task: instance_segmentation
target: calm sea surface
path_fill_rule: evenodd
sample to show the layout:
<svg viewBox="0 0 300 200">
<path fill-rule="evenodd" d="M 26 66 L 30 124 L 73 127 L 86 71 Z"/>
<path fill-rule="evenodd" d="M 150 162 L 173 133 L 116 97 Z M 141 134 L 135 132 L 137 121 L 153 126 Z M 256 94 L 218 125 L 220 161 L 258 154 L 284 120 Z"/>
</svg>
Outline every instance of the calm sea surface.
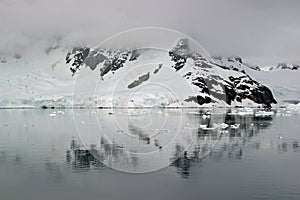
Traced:
<svg viewBox="0 0 300 200">
<path fill-rule="evenodd" d="M 271 118 L 256 118 L 252 116 L 243 116 L 231 115 L 226 111 L 205 110 L 200 115 L 198 110 L 162 110 L 158 109 L 138 110 L 54 110 L 8 110 L 2 109 L 0 113 L 0 199 L 31 199 L 118 199 L 122 200 L 147 199 L 211 199 L 230 200 L 239 199 L 300 199 L 300 115 L 276 115 Z"/>
</svg>

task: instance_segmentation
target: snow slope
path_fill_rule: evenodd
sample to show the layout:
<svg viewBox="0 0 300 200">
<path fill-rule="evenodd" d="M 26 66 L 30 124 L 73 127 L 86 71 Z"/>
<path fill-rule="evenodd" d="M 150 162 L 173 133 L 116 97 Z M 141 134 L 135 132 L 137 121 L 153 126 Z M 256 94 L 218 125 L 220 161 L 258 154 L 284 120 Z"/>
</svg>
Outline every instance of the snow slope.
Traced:
<svg viewBox="0 0 300 200">
<path fill-rule="evenodd" d="M 240 62 L 240 66 L 236 67 L 227 67 L 224 63 L 220 63 L 206 58 L 190 48 L 189 39 L 180 39 L 173 48 L 167 51 L 154 49 L 124 50 L 115 50 L 98 48 L 82 47 L 73 48 L 73 50 L 66 55 L 66 62 L 70 67 L 70 71 L 75 75 L 82 75 L 82 70 L 86 70 L 95 71 L 92 73 L 99 73 L 100 81 L 87 81 L 92 85 L 98 85 L 99 90 L 91 91 L 100 96 L 108 96 L 109 99 L 118 99 L 117 106 L 128 106 L 126 102 L 131 102 L 136 106 L 141 104 L 135 104 L 137 96 L 133 99 L 128 98 L 133 94 L 137 94 L 132 88 L 138 88 L 139 98 L 146 99 L 150 98 L 152 102 L 158 103 L 158 106 L 172 106 L 175 102 L 183 106 L 215 104 L 220 106 L 229 105 L 244 105 L 245 101 L 250 105 L 254 106 L 259 104 L 269 106 L 276 102 L 270 90 L 250 77 L 242 67 L 241 62 L 238 58 L 234 61 Z M 163 88 L 169 90 L 169 94 L 173 93 L 173 96 L 164 95 L 166 99 L 162 101 L 161 97 L 147 96 L 151 94 L 152 89 L 141 92 L 139 88 L 145 88 L 145 86 L 154 83 L 158 84 Z M 107 90 L 112 91 L 117 96 L 107 93 Z M 157 93 L 162 94 L 163 90 L 157 89 Z M 80 85 L 86 85 L 83 81 Z M 111 87 L 117 84 L 117 87 Z M 118 85 L 121 81 L 120 88 Z"/>
<path fill-rule="evenodd" d="M 191 49 L 187 39 L 180 39 L 170 50 L 148 49 L 95 49 L 88 47 L 65 48 L 56 43 L 51 46 L 43 45 L 35 47 L 19 55 L 11 55 L 1 54 L 0 97 L 0 107 L 43 107 L 100 106 L 125 106 L 142 107 L 149 106 L 170 107 L 209 106 L 213 105 L 224 106 L 234 106 L 241 105 L 253 106 L 264 105 L 269 106 L 276 102 L 270 89 L 262 84 L 270 86 L 276 85 L 272 81 L 277 74 L 267 74 L 271 77 L 266 79 L 265 72 L 255 70 L 250 66 L 242 63 L 241 58 L 213 59 L 209 60 Z"/>
<path fill-rule="evenodd" d="M 297 101 L 300 101 L 300 78 L 299 80 L 300 74 L 299 65 L 297 64 L 281 63 L 274 67 L 264 67 L 266 68 L 256 66 L 252 66 L 242 62 L 242 59 L 238 57 L 216 57 L 218 58 L 213 58 L 212 62 L 217 64 L 236 71 L 243 71 L 252 77 L 259 82 L 265 85 L 271 89 L 276 99 L 280 105 L 284 105 L 288 103 L 297 103 Z"/>
</svg>

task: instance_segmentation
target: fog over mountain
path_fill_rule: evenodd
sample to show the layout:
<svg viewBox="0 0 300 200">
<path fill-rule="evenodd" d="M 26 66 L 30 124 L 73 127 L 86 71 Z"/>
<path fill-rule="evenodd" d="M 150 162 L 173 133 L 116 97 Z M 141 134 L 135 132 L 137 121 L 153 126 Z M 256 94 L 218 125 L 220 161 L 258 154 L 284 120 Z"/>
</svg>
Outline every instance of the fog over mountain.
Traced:
<svg viewBox="0 0 300 200">
<path fill-rule="evenodd" d="M 135 0 L 131 1 L 118 1 L 114 0 L 106 1 L 89 0 L 85 1 L 57 0 L 46 1 L 32 0 L 0 0 L 0 52 L 21 52 L 29 49 L 37 43 L 58 37 L 62 38 L 64 43 L 68 45 L 87 44 L 94 46 L 106 38 L 121 31 L 145 26 L 170 28 L 187 34 L 203 45 L 211 55 L 232 56 L 242 56 L 246 62 L 261 65 L 274 65 L 280 62 L 292 62 L 299 61 L 300 43 L 300 14 L 298 10 L 300 2 L 296 0 L 285 1 L 275 0 L 258 1 L 260 0 L 247 1 L 229 0 L 225 1 L 209 0 L 191 0 L 185 1 L 181 0 L 163 1 L 154 0 L 150 1 Z"/>
</svg>

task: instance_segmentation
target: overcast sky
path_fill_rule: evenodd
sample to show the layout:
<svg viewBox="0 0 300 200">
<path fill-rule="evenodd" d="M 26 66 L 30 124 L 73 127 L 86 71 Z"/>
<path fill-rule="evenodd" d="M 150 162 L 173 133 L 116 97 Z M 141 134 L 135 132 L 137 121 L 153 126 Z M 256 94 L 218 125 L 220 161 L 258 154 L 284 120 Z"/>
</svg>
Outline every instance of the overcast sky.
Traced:
<svg viewBox="0 0 300 200">
<path fill-rule="evenodd" d="M 79 1 L 75 0 L 0 0 L 0 51 L 15 46 L 31 46 L 38 40 L 46 40 L 54 36 L 61 36 L 70 43 L 76 43 L 80 40 L 93 45 L 114 34 L 128 29 L 146 26 L 151 26 L 169 28 L 182 32 L 192 37 L 204 46 L 211 55 L 238 55 L 251 64 L 259 64 L 266 65 L 284 61 L 292 62 L 300 60 L 300 1 L 296 0 L 246 0 L 242 1 L 234 0 L 171 0 L 167 1 L 159 0 L 136 0 L 132 1 L 116 0 L 83 0 Z"/>
</svg>

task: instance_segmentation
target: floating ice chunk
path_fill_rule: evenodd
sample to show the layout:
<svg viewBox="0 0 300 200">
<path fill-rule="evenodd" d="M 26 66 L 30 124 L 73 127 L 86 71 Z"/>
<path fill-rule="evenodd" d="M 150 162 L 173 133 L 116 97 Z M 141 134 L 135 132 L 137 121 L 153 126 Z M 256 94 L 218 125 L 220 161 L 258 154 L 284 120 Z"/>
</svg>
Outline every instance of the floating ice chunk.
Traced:
<svg viewBox="0 0 300 200">
<path fill-rule="evenodd" d="M 202 130 L 205 130 L 210 131 L 208 130 L 212 131 L 218 129 L 215 127 L 205 127 L 207 128 L 202 128 Z"/>
<path fill-rule="evenodd" d="M 223 129 L 225 129 L 229 127 L 229 125 L 225 123 L 221 123 L 223 124 L 220 124 L 220 128 Z"/>
<path fill-rule="evenodd" d="M 244 107 L 246 108 L 241 108 L 234 112 L 230 113 L 232 115 L 246 116 L 247 115 L 254 115 L 254 113 L 253 109 L 252 109 L 248 107 Z"/>
<path fill-rule="evenodd" d="M 252 109 L 247 107 L 244 108 L 240 110 L 239 109 L 238 115 L 243 115 L 241 116 L 246 115 L 253 115 L 254 113 Z"/>
<path fill-rule="evenodd" d="M 63 114 L 61 115 L 66 114 L 64 112 L 59 110 L 58 112 L 57 110 L 57 114 Z"/>
<path fill-rule="evenodd" d="M 259 110 L 261 111 L 257 111 L 255 114 L 255 117 L 268 117 L 273 116 L 276 114 L 272 111 L 267 111 Z"/>
<path fill-rule="evenodd" d="M 240 126 L 240 124 L 234 124 L 230 126 L 230 127 L 234 129 L 238 129 Z"/>
<path fill-rule="evenodd" d="M 210 118 L 210 115 L 204 115 L 206 114 L 202 115 L 202 118 L 205 119 Z"/>
<path fill-rule="evenodd" d="M 290 112 L 291 115 L 292 111 L 294 113 L 299 113 L 300 115 L 300 103 L 296 104 L 297 105 L 293 104 L 289 104 L 286 108 L 286 110 L 287 108 L 286 113 L 289 112 Z"/>
<path fill-rule="evenodd" d="M 56 113 L 50 113 L 49 116 L 51 117 L 55 117 L 56 115 Z"/>
<path fill-rule="evenodd" d="M 215 130 L 218 128 L 214 125 L 216 124 L 213 124 L 213 127 L 208 127 L 208 125 L 200 125 L 199 127 L 203 130 L 208 130 L 206 131 L 210 130 L 213 131 L 211 130 Z"/>
<path fill-rule="evenodd" d="M 201 125 L 198 127 L 203 128 L 207 128 L 207 127 L 206 123 L 205 125 Z"/>
</svg>

